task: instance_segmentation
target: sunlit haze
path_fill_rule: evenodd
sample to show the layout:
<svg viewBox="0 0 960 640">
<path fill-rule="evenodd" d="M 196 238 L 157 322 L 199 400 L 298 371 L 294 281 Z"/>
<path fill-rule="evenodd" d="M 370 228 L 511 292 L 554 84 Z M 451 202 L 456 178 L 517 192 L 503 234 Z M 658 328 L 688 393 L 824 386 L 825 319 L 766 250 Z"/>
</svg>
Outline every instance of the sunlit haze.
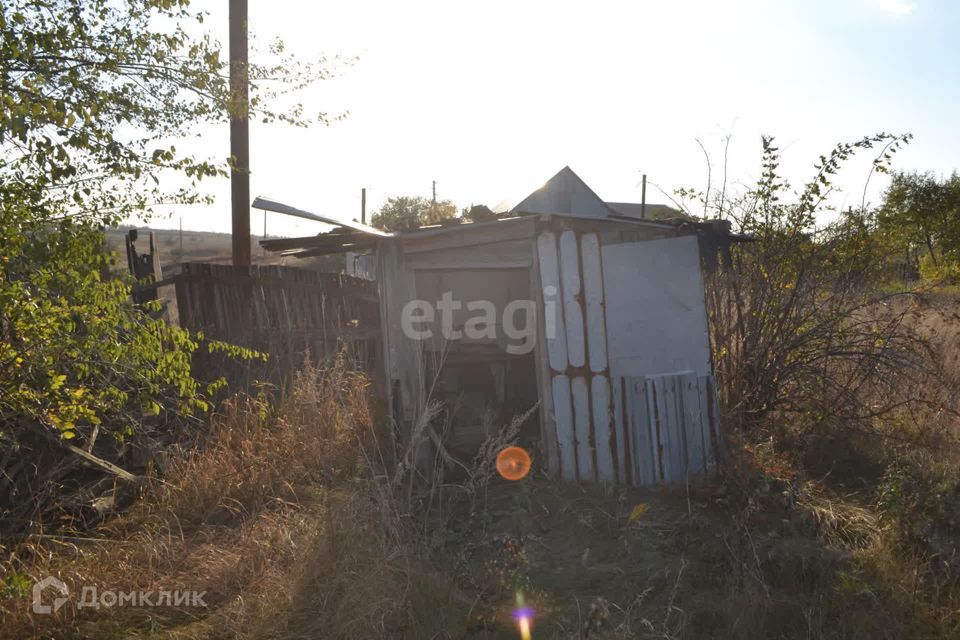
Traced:
<svg viewBox="0 0 960 640">
<path fill-rule="evenodd" d="M 360 218 L 360 188 L 368 189 L 368 213 L 390 195 L 429 195 L 435 179 L 438 198 L 451 199 L 459 205 L 514 203 L 568 164 L 607 201 L 640 201 L 640 173 L 650 176 L 649 202 L 662 202 L 678 186 L 706 187 L 707 172 L 698 137 L 712 154 L 714 187 L 722 177 L 724 135 L 732 134 L 728 173 L 732 182 L 752 180 L 759 170 L 760 134 L 776 135 L 785 154 L 784 173 L 796 184 L 809 177 L 816 158 L 838 142 L 881 131 L 914 133 L 915 139 L 897 159 L 896 167 L 948 173 L 958 166 L 960 82 L 958 33 L 960 4 L 946 1 L 900 0 L 645 2 L 372 2 L 323 3 L 252 0 L 249 22 L 256 50 L 277 37 L 305 61 L 323 55 L 357 56 L 356 62 L 300 96 L 308 112 L 349 113 L 342 121 L 303 130 L 251 123 L 251 192 L 341 219 Z M 194 229 L 229 231 L 229 183 L 224 179 L 213 187 L 216 205 L 180 209 L 155 225 Z M 837 206 L 859 205 L 870 157 L 848 165 Z M 316 234 L 323 226 L 269 214 L 268 233 L 282 235 Z M 230 144 L 227 125 L 205 130 L 196 148 L 225 157 Z M 197 7 L 211 11 L 211 30 L 226 43 L 227 2 L 198 2 Z M 874 180 L 867 197 L 876 202 L 885 181 Z M 262 231 L 262 213 L 252 212 L 253 231 Z"/>
</svg>

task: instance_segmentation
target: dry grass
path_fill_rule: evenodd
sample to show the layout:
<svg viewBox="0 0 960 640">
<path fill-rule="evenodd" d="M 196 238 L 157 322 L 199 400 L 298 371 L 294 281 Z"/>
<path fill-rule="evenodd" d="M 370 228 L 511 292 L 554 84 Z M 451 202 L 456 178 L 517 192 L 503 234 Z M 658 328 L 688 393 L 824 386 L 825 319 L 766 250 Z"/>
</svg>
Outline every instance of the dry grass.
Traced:
<svg viewBox="0 0 960 640">
<path fill-rule="evenodd" d="M 324 369 L 309 367 L 299 375 L 290 394 L 275 406 L 263 398 L 238 397 L 225 404 L 201 447 L 171 454 L 160 477 L 147 483 L 137 504 L 126 514 L 90 533 L 86 539 L 36 538 L 12 551 L 4 563 L 5 577 L 18 574 L 30 584 L 49 574 L 59 576 L 77 596 L 83 585 L 118 591 L 206 590 L 207 610 L 179 607 L 80 609 L 71 601 L 55 616 L 31 615 L 27 597 L 11 593 L 1 601 L 4 637 L 98 637 L 151 635 L 155 629 L 167 629 L 172 638 L 284 636 L 315 615 L 297 616 L 298 607 L 326 610 L 327 637 L 355 637 L 355 628 L 372 619 L 392 626 L 408 598 L 430 601 L 429 590 L 397 588 L 403 584 L 422 585 L 429 571 L 419 571 L 404 559 L 403 541 L 382 536 L 381 509 L 360 451 L 376 450 L 366 378 L 339 365 Z M 381 594 L 363 609 L 364 592 Z M 450 590 L 445 585 L 433 591 L 449 599 Z M 277 612 L 289 612 L 289 620 L 277 620 Z M 327 587 L 314 595 L 317 583 Z"/>
<path fill-rule="evenodd" d="M 515 436 L 517 423 L 500 429 L 457 487 L 445 483 L 439 456 L 432 476 L 419 473 L 414 464 L 437 412 L 427 411 L 410 442 L 393 457 L 378 436 L 368 380 L 339 363 L 323 368 L 308 366 L 282 399 L 239 397 L 224 405 L 200 446 L 170 453 L 133 508 L 80 539 L 37 538 L 5 553 L 1 569 L 30 583 L 46 575 L 59 575 L 77 594 L 83 584 L 121 591 L 206 590 L 206 608 L 177 607 L 81 609 L 71 602 L 55 616 L 32 616 L 27 597 L 9 592 L 0 601 L 0 636 L 14 638 L 514 638 L 509 616 L 518 589 L 538 611 L 535 638 L 805 638 L 946 638 L 958 633 L 956 574 L 922 544 L 945 544 L 943 514 L 922 505 L 950 496 L 932 491 L 956 479 L 959 458 L 953 439 L 945 436 L 950 416 L 936 410 L 880 424 L 872 435 L 800 429 L 804 440 L 789 437 L 787 425 L 731 440 L 723 484 L 673 492 L 566 486 L 538 477 L 508 484 L 491 473 L 491 457 Z M 912 526 L 891 505 L 902 498 Z M 902 483 L 894 468 L 918 487 Z"/>
</svg>

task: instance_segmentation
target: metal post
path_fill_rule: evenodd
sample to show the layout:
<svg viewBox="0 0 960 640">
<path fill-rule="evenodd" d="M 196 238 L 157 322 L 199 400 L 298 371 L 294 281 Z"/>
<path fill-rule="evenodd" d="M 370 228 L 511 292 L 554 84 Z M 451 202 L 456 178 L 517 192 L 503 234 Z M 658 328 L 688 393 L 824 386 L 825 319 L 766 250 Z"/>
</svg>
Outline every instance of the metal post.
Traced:
<svg viewBox="0 0 960 640">
<path fill-rule="evenodd" d="M 647 175 L 643 173 L 642 178 L 641 208 L 641 219 L 646 219 L 646 197 Z"/>
<path fill-rule="evenodd" d="M 364 187 L 361 191 L 361 223 L 366 225 L 366 188 Z"/>
<path fill-rule="evenodd" d="M 234 266 L 250 266 L 251 260 L 249 161 L 248 78 L 248 0 L 229 0 L 229 40 L 231 101 L 230 108 L 230 140 L 232 162 L 231 171 L 232 246 L 232 261 Z"/>
</svg>

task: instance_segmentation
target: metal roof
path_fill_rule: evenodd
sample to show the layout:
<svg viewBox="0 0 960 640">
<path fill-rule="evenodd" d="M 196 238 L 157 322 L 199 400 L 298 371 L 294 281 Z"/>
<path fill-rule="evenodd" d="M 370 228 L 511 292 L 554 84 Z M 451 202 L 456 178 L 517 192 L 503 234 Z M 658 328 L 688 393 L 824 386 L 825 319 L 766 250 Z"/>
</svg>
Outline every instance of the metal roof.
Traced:
<svg viewBox="0 0 960 640">
<path fill-rule="evenodd" d="M 539 189 L 525 198 L 510 211 L 511 217 L 473 223 L 462 223 L 459 219 L 406 231 L 386 232 L 367 225 L 320 215 L 260 197 L 254 200 L 253 207 L 325 223 L 337 227 L 331 231 L 308 237 L 269 239 L 260 243 L 267 251 L 278 251 L 285 255 L 305 257 L 353 251 L 365 251 L 374 248 L 380 239 L 397 237 L 417 239 L 435 235 L 470 234 L 495 225 L 503 229 L 537 215 L 548 217 L 583 219 L 604 223 L 626 223 L 661 228 L 676 228 L 682 220 L 650 219 L 675 210 L 664 205 L 647 205 L 647 219 L 640 219 L 639 212 L 641 205 L 632 203 L 605 203 L 569 166 L 565 166 Z"/>
<path fill-rule="evenodd" d="M 516 214 L 558 214 L 579 217 L 602 218 L 610 216 L 614 213 L 607 205 L 569 166 L 565 166 L 539 189 L 528 196 L 510 211 Z"/>
<path fill-rule="evenodd" d="M 359 230 L 349 229 L 339 229 L 326 233 L 303 237 L 267 239 L 259 242 L 266 250 L 296 257 L 307 257 L 354 251 L 364 251 L 373 249 L 380 240 L 388 238 L 399 238 L 420 239 L 435 236 L 458 235 L 468 236 L 486 229 L 499 228 L 506 229 L 513 226 L 526 224 L 536 217 L 545 220 L 552 218 L 578 220 L 600 225 L 621 225 L 626 224 L 641 227 L 667 229 L 674 229 L 679 226 L 674 222 L 658 221 L 616 216 L 601 218 L 585 218 L 581 216 L 550 214 L 544 214 L 540 216 L 519 216 L 474 223 L 466 223 L 429 226 L 411 230 L 375 236 Z"/>
</svg>

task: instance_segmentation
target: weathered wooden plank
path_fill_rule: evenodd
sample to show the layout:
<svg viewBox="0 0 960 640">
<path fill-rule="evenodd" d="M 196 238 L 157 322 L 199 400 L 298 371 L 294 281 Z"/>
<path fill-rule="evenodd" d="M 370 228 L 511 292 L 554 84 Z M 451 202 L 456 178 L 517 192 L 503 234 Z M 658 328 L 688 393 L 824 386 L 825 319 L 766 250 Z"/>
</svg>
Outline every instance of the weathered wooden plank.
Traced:
<svg viewBox="0 0 960 640">
<path fill-rule="evenodd" d="M 666 423 L 668 438 L 668 452 L 672 474 L 666 482 L 673 483 L 683 483 L 686 476 L 686 461 L 684 439 L 684 429 L 681 391 L 678 376 L 670 375 L 663 377 L 667 415 Z"/>
<path fill-rule="evenodd" d="M 670 454 L 670 442 L 668 405 L 663 377 L 655 377 L 648 380 L 648 401 L 652 407 L 651 424 L 653 424 L 655 465 L 658 473 L 658 482 L 670 482 L 673 475 Z"/>
<path fill-rule="evenodd" d="M 270 326 L 269 319 L 269 309 L 270 305 L 268 295 L 263 285 L 259 281 L 251 285 L 253 297 L 252 303 L 253 319 L 256 327 L 266 327 Z"/>
<path fill-rule="evenodd" d="M 249 274 L 224 273 L 216 272 L 203 274 L 185 270 L 192 265 L 184 264 L 185 271 L 179 275 L 172 277 L 171 281 L 184 281 L 195 284 L 212 284 L 219 287 L 228 286 L 244 286 L 255 280 L 266 287 L 277 287 L 293 290 L 301 291 L 306 295 L 316 295 L 319 289 L 332 295 L 355 296 L 371 301 L 375 301 L 375 289 L 374 282 L 353 278 L 346 282 L 332 276 L 336 274 L 316 274 L 323 277 L 311 276 L 305 279 L 288 279 L 281 274 L 272 274 L 260 275 L 256 272 Z M 206 266 L 193 264 L 192 266 Z M 284 269 L 293 269 L 291 266 Z"/>
<path fill-rule="evenodd" d="M 683 387 L 684 431 L 687 455 L 687 471 L 691 476 L 702 475 L 706 470 L 705 449 L 703 435 L 703 420 L 700 405 L 700 399 L 698 378 L 691 373 L 682 376 L 681 383 Z"/>
<path fill-rule="evenodd" d="M 264 351 L 272 356 L 268 368 L 276 372 L 289 372 L 302 364 L 304 352 L 310 350 L 315 360 L 322 359 L 339 347 L 341 341 L 375 340 L 380 336 L 376 330 L 379 325 L 371 289 L 357 288 L 362 296 L 353 296 L 349 285 L 356 280 L 333 274 L 320 274 L 283 266 L 262 266 L 240 267 L 194 263 L 184 265 L 176 286 L 181 326 L 204 331 L 210 338 L 222 340 Z"/>
<path fill-rule="evenodd" d="M 624 418 L 626 414 L 624 394 L 625 380 L 622 376 L 613 380 L 612 388 L 613 406 L 613 421 L 614 439 L 616 450 L 615 460 L 617 465 L 617 483 L 628 484 L 632 482 L 632 456 L 629 451 L 630 441 L 628 434 L 629 427 Z"/>
<path fill-rule="evenodd" d="M 710 443 L 710 454 L 707 460 L 707 473 L 714 473 L 722 455 L 723 442 L 720 429 L 720 415 L 718 398 L 716 392 L 715 380 L 711 374 L 702 377 L 704 392 L 707 418 L 704 422 L 706 427 L 705 435 Z"/>
<path fill-rule="evenodd" d="M 697 399 L 697 410 L 701 418 L 697 428 L 700 435 L 700 439 L 703 444 L 704 468 L 705 473 L 709 469 L 710 459 L 713 454 L 713 448 L 710 440 L 709 425 L 708 393 L 703 376 L 699 376 L 697 380 L 697 387 L 696 391 Z"/>
<path fill-rule="evenodd" d="M 102 469 L 107 471 L 116 476 L 127 481 L 134 482 L 138 480 L 136 476 L 112 463 L 106 460 L 100 458 L 78 447 L 64 442 L 63 446 L 70 451 L 78 456 Z"/>
<path fill-rule="evenodd" d="M 641 454 L 638 441 L 644 427 L 638 417 L 638 409 L 642 406 L 646 411 L 645 392 L 645 383 L 641 377 L 622 377 L 621 381 L 623 412 L 623 425 L 625 433 L 625 438 L 628 442 L 630 452 L 624 457 L 629 458 L 630 469 L 629 473 L 631 484 L 635 486 L 643 486 L 640 471 L 640 460 Z"/>
<path fill-rule="evenodd" d="M 690 430 L 697 426 L 688 420 L 687 399 L 687 385 L 690 380 L 695 381 L 695 375 L 691 372 L 685 372 L 675 377 L 675 385 L 677 393 L 678 432 L 681 448 L 681 453 L 680 453 L 685 482 L 687 476 L 690 472 L 690 459 L 689 441 Z"/>
<path fill-rule="evenodd" d="M 189 285 L 185 284 L 178 284 L 175 288 L 175 293 L 177 304 L 177 322 L 180 327 L 190 327 L 191 313 L 189 291 Z"/>
<path fill-rule="evenodd" d="M 627 427 L 631 446 L 632 468 L 631 473 L 634 486 L 649 486 L 657 483 L 660 476 L 656 453 L 657 440 L 655 436 L 655 426 L 651 394 L 652 382 L 643 377 L 627 377 L 625 380 L 628 423 Z"/>
<path fill-rule="evenodd" d="M 712 441 L 709 424 L 716 409 L 715 393 L 711 394 L 712 376 L 697 376 L 691 371 L 647 377 L 623 377 L 623 401 L 625 405 L 625 432 L 631 440 L 629 449 L 632 456 L 632 485 L 643 486 L 660 483 L 681 484 L 689 477 L 713 473 L 716 468 L 715 444 L 720 432 L 715 427 Z"/>
<path fill-rule="evenodd" d="M 653 380 L 645 379 L 643 387 L 643 397 L 645 409 L 647 448 L 647 454 L 649 458 L 648 466 L 650 477 L 649 485 L 654 485 L 663 481 L 664 469 L 662 462 L 661 442 L 659 431 L 659 416 L 656 405 L 657 400 Z"/>
<path fill-rule="evenodd" d="M 368 235 L 381 237 L 393 235 L 391 233 L 363 224 L 331 217 L 310 212 L 282 203 L 257 196 L 252 204 L 252 208 L 276 212 L 320 222 L 338 227 L 337 231 L 345 232 L 348 230 Z"/>
</svg>

